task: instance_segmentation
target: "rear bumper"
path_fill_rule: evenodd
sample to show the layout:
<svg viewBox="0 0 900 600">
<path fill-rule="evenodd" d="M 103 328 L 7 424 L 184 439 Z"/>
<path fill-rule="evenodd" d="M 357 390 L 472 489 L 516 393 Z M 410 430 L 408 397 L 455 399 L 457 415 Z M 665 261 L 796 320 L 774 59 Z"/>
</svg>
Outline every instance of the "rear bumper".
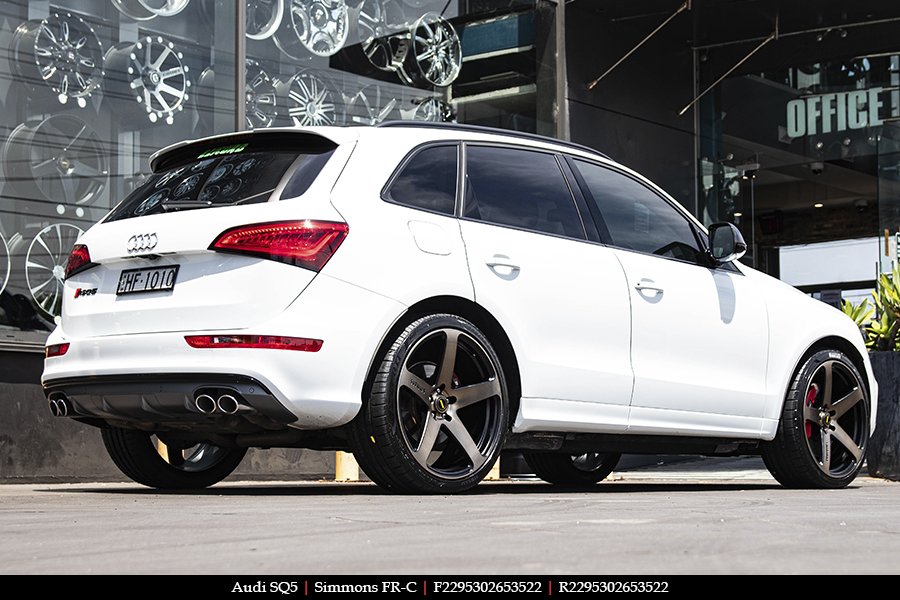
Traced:
<svg viewBox="0 0 900 600">
<path fill-rule="evenodd" d="M 143 374 L 123 376 L 96 376 L 49 380 L 42 383 L 47 400 L 64 400 L 67 404 L 67 416 L 87 420 L 99 419 L 109 422 L 122 422 L 157 429 L 192 427 L 211 431 L 237 433 L 285 427 L 298 418 L 285 408 L 264 385 L 250 377 L 233 375 L 170 373 L 166 374 Z M 241 411 L 226 415 L 218 410 L 206 415 L 196 407 L 195 398 L 206 391 L 217 397 L 228 394 L 237 399 L 241 407 Z"/>
</svg>

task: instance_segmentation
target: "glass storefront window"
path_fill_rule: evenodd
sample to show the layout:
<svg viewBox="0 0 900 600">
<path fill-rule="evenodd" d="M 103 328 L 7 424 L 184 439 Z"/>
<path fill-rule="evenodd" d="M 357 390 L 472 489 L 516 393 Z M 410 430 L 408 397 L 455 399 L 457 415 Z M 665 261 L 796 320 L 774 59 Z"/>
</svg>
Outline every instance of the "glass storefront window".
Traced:
<svg viewBox="0 0 900 600">
<path fill-rule="evenodd" d="M 544 50 L 553 25 L 553 5 L 537 0 L 248 0 L 236 3 L 220 0 L 10 0 L 0 3 L 0 48 L 8 49 L 8 60 L 0 59 L 0 127 L 4 140 L 0 160 L 0 339 L 40 348 L 60 311 L 65 260 L 77 237 L 150 177 L 148 158 L 155 151 L 177 141 L 236 130 L 298 125 L 374 125 L 389 120 L 458 121 L 545 133 L 555 130 L 552 103 L 545 100 L 555 94 L 552 53 Z"/>
</svg>

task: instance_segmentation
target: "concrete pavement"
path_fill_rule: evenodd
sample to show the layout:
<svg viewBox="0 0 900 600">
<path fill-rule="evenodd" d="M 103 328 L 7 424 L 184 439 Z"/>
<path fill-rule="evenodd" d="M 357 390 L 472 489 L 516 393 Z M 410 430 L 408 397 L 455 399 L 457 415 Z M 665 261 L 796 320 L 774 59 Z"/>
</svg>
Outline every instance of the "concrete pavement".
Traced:
<svg viewBox="0 0 900 600">
<path fill-rule="evenodd" d="M 282 573 L 286 574 L 367 573 L 426 574 L 565 573 L 814 573 L 825 567 L 830 573 L 900 573 L 900 484 L 860 477 L 851 489 L 832 491 L 792 491 L 779 488 L 755 459 L 685 463 L 618 474 L 589 492 L 561 492 L 539 482 L 485 483 L 472 494 L 451 497 L 389 496 L 369 484 L 301 483 L 225 483 L 199 494 L 162 494 L 127 484 L 0 485 L 0 573 Z"/>
</svg>

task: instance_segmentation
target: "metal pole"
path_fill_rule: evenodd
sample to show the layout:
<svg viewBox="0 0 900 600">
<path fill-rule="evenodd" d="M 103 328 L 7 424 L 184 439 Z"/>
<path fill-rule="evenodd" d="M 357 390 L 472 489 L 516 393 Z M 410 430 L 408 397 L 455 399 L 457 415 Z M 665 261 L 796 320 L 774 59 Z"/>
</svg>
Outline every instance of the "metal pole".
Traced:
<svg viewBox="0 0 900 600">
<path fill-rule="evenodd" d="M 682 12 L 690 9 L 691 4 L 691 0 L 686 0 L 677 10 L 646 36 L 629 51 L 597 78 L 587 84 L 587 89 L 592 90 L 598 83 L 623 62 L 664 27 L 673 19 Z"/>
<path fill-rule="evenodd" d="M 701 93 L 697 96 L 678 113 L 679 116 L 683 115 L 688 110 L 699 100 L 744 63 L 763 47 L 776 38 L 778 31 L 774 31 L 749 53 L 733 66 L 729 69 Z"/>
<path fill-rule="evenodd" d="M 247 130 L 246 109 L 246 39 L 245 35 L 246 25 L 246 0 L 234 1 L 235 11 L 236 34 L 235 41 L 235 131 Z"/>
<path fill-rule="evenodd" d="M 556 81 L 556 138 L 563 140 L 570 140 L 569 118 L 567 93 L 568 88 L 565 25 L 565 14 L 566 0 L 557 0 L 556 4 L 555 21 L 555 57 L 556 71 L 555 75 Z"/>
</svg>

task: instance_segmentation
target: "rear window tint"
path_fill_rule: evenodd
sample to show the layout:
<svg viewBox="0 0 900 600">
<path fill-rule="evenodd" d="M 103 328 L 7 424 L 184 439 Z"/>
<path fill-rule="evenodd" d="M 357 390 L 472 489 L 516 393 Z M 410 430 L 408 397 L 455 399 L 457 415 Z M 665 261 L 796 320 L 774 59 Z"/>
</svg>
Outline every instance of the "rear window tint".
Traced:
<svg viewBox="0 0 900 600">
<path fill-rule="evenodd" d="M 107 222 L 162 213 L 242 204 L 261 203 L 267 201 L 291 165 L 298 161 L 299 181 L 292 180 L 291 197 L 297 196 L 306 191 L 334 151 L 329 150 L 310 154 L 284 151 L 239 153 L 218 157 L 202 158 L 153 175 L 114 209 L 107 218 Z"/>
</svg>

